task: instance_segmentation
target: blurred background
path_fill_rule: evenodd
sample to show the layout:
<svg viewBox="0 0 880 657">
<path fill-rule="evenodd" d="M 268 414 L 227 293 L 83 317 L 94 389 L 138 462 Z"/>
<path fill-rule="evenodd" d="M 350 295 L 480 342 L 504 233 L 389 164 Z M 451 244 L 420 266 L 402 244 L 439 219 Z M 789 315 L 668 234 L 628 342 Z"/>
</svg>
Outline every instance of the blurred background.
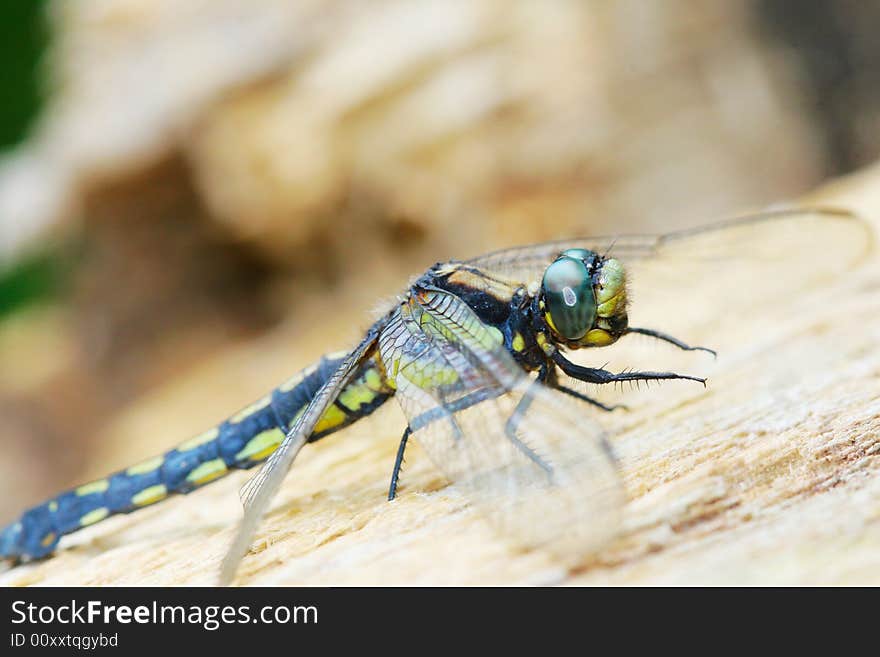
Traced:
<svg viewBox="0 0 880 657">
<path fill-rule="evenodd" d="M 793 198 L 823 181 L 874 161 L 880 151 L 880 5 L 853 0 L 621 1 L 508 1 L 192 0 L 5 0 L 0 6 L 0 394 L 0 522 L 62 488 L 161 451 L 222 419 L 326 352 L 347 347 L 370 322 L 370 309 L 436 260 L 467 257 L 491 248 L 577 234 L 673 229 Z"/>
</svg>

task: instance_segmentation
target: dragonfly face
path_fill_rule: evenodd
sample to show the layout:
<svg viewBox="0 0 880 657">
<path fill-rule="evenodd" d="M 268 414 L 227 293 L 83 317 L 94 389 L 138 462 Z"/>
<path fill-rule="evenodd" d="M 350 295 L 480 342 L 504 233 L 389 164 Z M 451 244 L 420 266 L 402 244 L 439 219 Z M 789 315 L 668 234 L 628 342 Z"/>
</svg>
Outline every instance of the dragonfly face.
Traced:
<svg viewBox="0 0 880 657">
<path fill-rule="evenodd" d="M 609 345 L 618 339 L 627 329 L 627 309 L 626 274 L 622 263 L 613 258 L 605 258 L 587 249 L 575 248 L 563 251 L 547 268 L 543 275 L 539 307 L 547 324 L 555 338 L 570 348 L 592 347 Z"/>
<path fill-rule="evenodd" d="M 528 371 L 534 371 L 545 365 L 552 367 L 551 357 L 561 348 L 577 349 L 610 345 L 628 331 L 626 271 L 622 262 L 583 248 L 569 248 L 550 256 L 548 265 L 530 277 L 509 277 L 491 267 L 473 266 L 469 263 L 455 261 L 437 264 L 415 283 L 409 293 L 410 303 L 423 303 L 424 290 L 442 290 L 455 296 L 476 313 L 487 330 L 498 330 L 506 346 L 518 363 Z M 420 331 L 431 325 L 420 324 Z"/>
</svg>

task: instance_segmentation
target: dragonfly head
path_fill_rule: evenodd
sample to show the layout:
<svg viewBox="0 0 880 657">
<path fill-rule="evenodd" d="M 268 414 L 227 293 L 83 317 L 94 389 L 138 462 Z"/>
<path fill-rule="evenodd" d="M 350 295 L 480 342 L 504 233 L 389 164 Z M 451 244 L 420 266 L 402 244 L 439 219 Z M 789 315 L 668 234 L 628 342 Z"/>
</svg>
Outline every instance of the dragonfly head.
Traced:
<svg viewBox="0 0 880 657">
<path fill-rule="evenodd" d="M 555 336 L 572 348 L 603 346 L 613 343 L 623 334 L 627 327 L 627 309 L 626 276 L 622 263 L 614 258 L 605 258 L 587 249 L 568 249 L 560 254 L 545 270 L 541 288 L 541 305 L 545 320 Z"/>
</svg>

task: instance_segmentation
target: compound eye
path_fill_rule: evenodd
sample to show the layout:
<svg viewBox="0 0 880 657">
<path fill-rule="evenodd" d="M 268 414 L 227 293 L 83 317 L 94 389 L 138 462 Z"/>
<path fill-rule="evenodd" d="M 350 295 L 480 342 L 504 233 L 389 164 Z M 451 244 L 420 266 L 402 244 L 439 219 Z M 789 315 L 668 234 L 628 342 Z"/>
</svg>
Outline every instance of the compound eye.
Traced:
<svg viewBox="0 0 880 657">
<path fill-rule="evenodd" d="M 563 255 L 551 264 L 545 272 L 542 283 L 542 287 L 544 295 L 547 320 L 556 333 L 568 340 L 580 340 L 592 326 L 596 318 L 597 308 L 589 273 L 580 258 Z"/>
<path fill-rule="evenodd" d="M 560 257 L 569 257 L 581 260 L 585 262 L 590 262 L 596 255 L 593 251 L 581 248 L 571 248 L 563 251 Z"/>
</svg>

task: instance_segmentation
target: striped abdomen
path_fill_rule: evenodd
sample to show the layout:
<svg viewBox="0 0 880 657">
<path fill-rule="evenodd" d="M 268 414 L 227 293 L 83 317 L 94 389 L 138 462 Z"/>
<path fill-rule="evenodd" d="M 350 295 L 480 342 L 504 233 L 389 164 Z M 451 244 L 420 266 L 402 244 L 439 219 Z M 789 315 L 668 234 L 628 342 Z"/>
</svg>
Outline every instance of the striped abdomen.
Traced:
<svg viewBox="0 0 880 657">
<path fill-rule="evenodd" d="M 223 476 L 233 469 L 247 469 L 261 463 L 277 448 L 294 420 L 341 362 L 345 354 L 335 354 L 321 359 L 317 365 L 302 371 L 270 394 L 247 407 L 218 426 L 187 441 L 167 452 L 105 478 L 77 487 L 25 512 L 19 520 L 7 526 L 0 534 L 0 558 L 27 560 L 42 557 L 54 551 L 60 537 L 96 523 L 111 515 L 131 512 L 158 502 L 173 493 L 187 493 Z M 333 432 L 371 413 L 393 393 L 375 356 L 365 361 L 352 381 L 327 410 L 312 434 L 310 442 Z"/>
</svg>

